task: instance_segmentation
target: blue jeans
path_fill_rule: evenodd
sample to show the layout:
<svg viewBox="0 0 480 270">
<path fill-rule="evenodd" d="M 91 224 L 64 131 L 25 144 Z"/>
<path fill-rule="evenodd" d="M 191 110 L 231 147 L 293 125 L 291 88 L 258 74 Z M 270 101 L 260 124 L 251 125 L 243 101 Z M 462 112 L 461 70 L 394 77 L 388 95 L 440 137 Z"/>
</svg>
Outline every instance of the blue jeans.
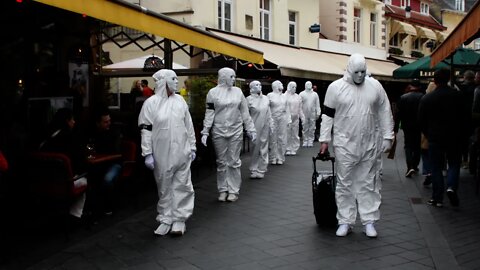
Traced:
<svg viewBox="0 0 480 270">
<path fill-rule="evenodd" d="M 107 186 L 112 186 L 120 174 L 122 168 L 121 165 L 117 164 L 114 164 L 110 167 L 109 167 L 104 177 L 104 184 Z"/>
<path fill-rule="evenodd" d="M 446 161 L 448 166 L 447 171 L 447 187 L 451 187 L 455 192 L 458 188 L 461 162 L 461 148 L 455 145 L 444 145 L 437 143 L 429 142 L 429 149 L 430 159 L 432 163 L 432 199 L 439 202 L 443 201 L 444 188 L 444 184 L 443 169 Z"/>
<path fill-rule="evenodd" d="M 426 176 L 429 175 L 431 175 L 432 171 L 432 166 L 429 155 L 429 150 L 427 149 L 423 149 L 421 150 L 422 168 L 422 174 Z"/>
</svg>

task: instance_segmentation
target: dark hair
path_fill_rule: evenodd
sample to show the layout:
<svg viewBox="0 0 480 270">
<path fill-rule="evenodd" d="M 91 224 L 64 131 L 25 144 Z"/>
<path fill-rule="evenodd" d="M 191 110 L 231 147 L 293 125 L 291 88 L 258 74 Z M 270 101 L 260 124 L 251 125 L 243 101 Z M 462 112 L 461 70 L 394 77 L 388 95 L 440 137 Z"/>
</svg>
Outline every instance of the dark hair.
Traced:
<svg viewBox="0 0 480 270">
<path fill-rule="evenodd" d="M 141 79 L 141 84 L 143 84 L 147 86 L 148 86 L 148 81 L 144 79 L 142 81 Z"/>
<path fill-rule="evenodd" d="M 50 130 L 53 132 L 59 129 L 63 129 L 63 128 L 67 127 L 67 121 L 71 120 L 73 117 L 73 113 L 71 109 L 67 108 L 60 108 L 55 114 L 53 117 L 51 124 Z"/>
<path fill-rule="evenodd" d="M 103 116 L 110 115 L 110 111 L 107 107 L 103 107 L 101 108 L 100 108 L 95 111 L 94 118 L 95 122 L 99 122 L 102 118 Z"/>
<path fill-rule="evenodd" d="M 434 72 L 434 82 L 438 85 L 446 85 L 450 79 L 450 69 L 446 68 L 442 68 Z"/>
</svg>

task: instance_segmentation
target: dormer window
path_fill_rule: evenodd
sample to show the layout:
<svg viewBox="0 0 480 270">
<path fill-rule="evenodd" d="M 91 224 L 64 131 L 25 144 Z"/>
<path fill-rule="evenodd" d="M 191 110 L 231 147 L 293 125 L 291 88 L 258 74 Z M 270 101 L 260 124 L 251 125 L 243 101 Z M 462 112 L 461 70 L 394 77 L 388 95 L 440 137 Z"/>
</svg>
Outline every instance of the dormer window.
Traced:
<svg viewBox="0 0 480 270">
<path fill-rule="evenodd" d="M 463 0 L 455 0 L 455 8 L 456 10 L 464 12 L 465 10 L 465 1 Z"/>
<path fill-rule="evenodd" d="M 408 6 L 412 6 L 410 4 L 410 0 L 402 0 L 400 1 L 400 5 L 403 9 L 404 8 Z"/>
<path fill-rule="evenodd" d="M 420 6 L 420 10 L 421 14 L 423 14 L 428 15 L 429 13 L 429 5 L 427 3 L 421 2 Z"/>
</svg>

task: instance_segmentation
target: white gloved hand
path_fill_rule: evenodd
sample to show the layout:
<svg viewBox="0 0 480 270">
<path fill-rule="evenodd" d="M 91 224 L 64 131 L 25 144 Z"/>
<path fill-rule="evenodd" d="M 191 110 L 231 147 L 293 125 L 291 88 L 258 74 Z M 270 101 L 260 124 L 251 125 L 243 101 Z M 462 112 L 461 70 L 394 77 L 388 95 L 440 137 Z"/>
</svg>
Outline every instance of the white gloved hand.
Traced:
<svg viewBox="0 0 480 270">
<path fill-rule="evenodd" d="M 191 153 L 191 155 L 190 156 L 192 161 L 194 161 L 196 157 L 196 152 L 192 150 Z"/>
<path fill-rule="evenodd" d="M 201 142 L 206 148 L 207 144 L 207 141 L 208 135 L 203 135 L 201 138 Z"/>
<path fill-rule="evenodd" d="M 250 139 L 251 139 L 252 143 L 255 143 L 256 139 L 256 133 L 252 132 L 253 133 L 248 132 L 247 134 Z"/>
<path fill-rule="evenodd" d="M 145 156 L 145 162 L 144 160 L 145 166 L 151 170 L 155 169 L 154 168 L 154 158 L 152 154 L 148 154 L 150 155 Z"/>
<path fill-rule="evenodd" d="M 386 139 L 384 139 L 382 143 L 382 152 L 386 153 L 391 149 L 392 145 L 392 140 Z"/>
</svg>

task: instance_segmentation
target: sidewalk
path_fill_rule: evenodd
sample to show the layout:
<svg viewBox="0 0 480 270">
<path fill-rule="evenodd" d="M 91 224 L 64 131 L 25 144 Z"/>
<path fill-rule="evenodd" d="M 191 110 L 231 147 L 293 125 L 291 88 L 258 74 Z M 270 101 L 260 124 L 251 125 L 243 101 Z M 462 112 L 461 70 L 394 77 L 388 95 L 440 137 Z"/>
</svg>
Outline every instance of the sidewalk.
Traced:
<svg viewBox="0 0 480 270">
<path fill-rule="evenodd" d="M 312 167 L 311 157 L 317 155 L 318 143 L 312 148 L 302 148 L 295 157 L 288 157 L 283 166 L 270 166 L 264 180 L 248 180 L 249 155 L 243 157 L 242 176 L 244 180 L 239 200 L 234 203 L 220 203 L 216 201 L 217 194 L 214 174 L 200 181 L 195 185 L 196 197 L 194 214 L 187 223 L 187 233 L 182 237 L 155 237 L 153 231 L 157 225 L 155 221 L 155 204 L 92 236 L 78 241 L 70 247 L 42 261 L 28 269 L 249 269 L 468 269 L 480 269 L 480 201 L 474 190 L 473 178 L 463 169 L 459 209 L 451 208 L 447 200 L 443 209 L 432 208 L 425 203 L 429 199 L 430 191 L 422 186 L 423 179 L 420 175 L 410 179 L 403 177 L 406 170 L 403 152 L 403 142 L 399 141 L 396 160 L 384 160 L 381 218 L 376 227 L 379 233 L 378 239 L 368 239 L 362 232 L 362 227 L 358 222 L 351 234 L 344 238 L 335 237 L 335 229 L 318 229 L 313 215 L 312 198 L 310 182 Z M 329 163 L 318 163 L 322 168 L 329 169 Z"/>
</svg>

